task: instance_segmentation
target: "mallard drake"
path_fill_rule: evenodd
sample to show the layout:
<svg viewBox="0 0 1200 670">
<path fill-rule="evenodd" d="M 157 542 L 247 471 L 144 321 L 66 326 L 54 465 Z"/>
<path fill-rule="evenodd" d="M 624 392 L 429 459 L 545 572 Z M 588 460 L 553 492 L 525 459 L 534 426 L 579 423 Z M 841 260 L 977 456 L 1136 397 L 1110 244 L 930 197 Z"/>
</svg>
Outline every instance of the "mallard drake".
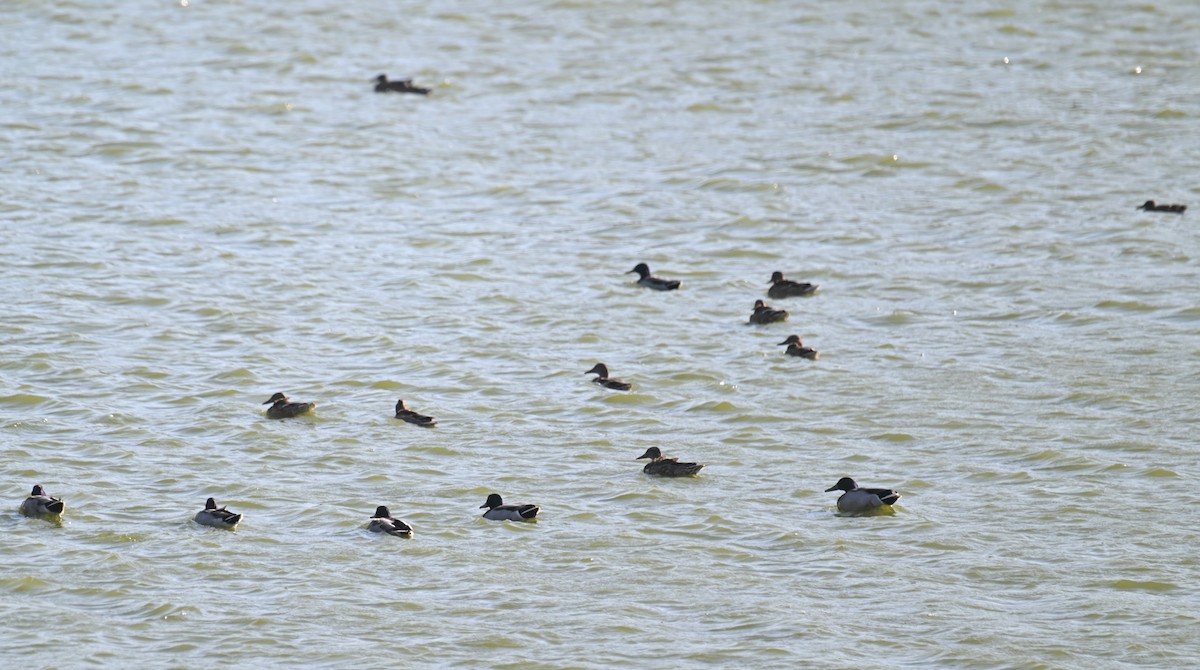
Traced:
<svg viewBox="0 0 1200 670">
<path fill-rule="evenodd" d="M 39 484 L 33 486 L 31 494 L 23 502 L 20 509 L 21 513 L 27 516 L 59 516 L 65 511 L 65 503 L 60 499 L 51 497 L 47 495 L 43 486 Z"/>
<path fill-rule="evenodd" d="M 411 537 L 413 533 L 412 528 L 403 521 L 392 517 L 387 506 L 378 506 L 374 515 L 370 520 L 368 524 L 367 529 L 372 532 L 381 532 L 402 537 Z"/>
<path fill-rule="evenodd" d="M 768 291 L 768 296 L 777 299 L 790 297 L 810 295 L 818 289 L 819 285 L 806 282 L 797 282 L 785 279 L 782 272 L 776 270 L 772 275 L 770 282 L 771 286 Z"/>
<path fill-rule="evenodd" d="M 234 529 L 240 522 L 243 515 L 228 511 L 224 506 L 218 508 L 214 498 L 211 497 L 206 500 L 205 508 L 197 513 L 194 518 L 195 522 L 202 525 L 213 527 L 229 529 Z"/>
<path fill-rule="evenodd" d="M 380 74 L 374 80 L 376 83 L 374 90 L 378 93 L 394 92 L 403 93 L 410 93 L 422 95 L 428 95 L 431 89 L 414 86 L 411 79 L 407 79 L 395 81 L 389 81 L 386 74 Z"/>
<path fill-rule="evenodd" d="M 811 347 L 804 346 L 799 336 L 793 334 L 777 345 L 789 345 L 785 352 L 787 355 L 800 357 L 812 360 L 817 360 L 819 356 L 819 352 Z"/>
<path fill-rule="evenodd" d="M 291 402 L 284 393 L 280 392 L 274 394 L 270 399 L 262 404 L 272 404 L 267 410 L 267 417 L 273 419 L 278 419 L 294 417 L 308 412 L 317 406 L 316 402 L 304 403 Z"/>
<path fill-rule="evenodd" d="M 677 280 L 671 280 L 658 277 L 652 276 L 646 263 L 639 263 L 630 271 L 625 274 L 636 273 L 640 276 L 637 282 L 639 285 L 656 290 L 665 291 L 678 289 L 681 285 L 681 281 Z"/>
<path fill-rule="evenodd" d="M 610 389 L 627 391 L 632 388 L 631 383 L 626 382 L 608 376 L 609 372 L 605 364 L 601 363 L 597 363 L 593 368 L 583 374 L 596 374 L 600 376 L 592 379 L 592 382 Z"/>
<path fill-rule="evenodd" d="M 1173 213 L 1182 214 L 1187 209 L 1187 205 L 1177 204 L 1158 204 L 1152 200 L 1148 200 L 1143 204 L 1135 209 L 1148 211 Z"/>
<path fill-rule="evenodd" d="M 832 487 L 825 491 L 830 492 L 840 490 L 844 492 L 837 501 L 837 506 L 840 512 L 862 512 L 869 511 L 882 506 L 890 506 L 896 503 L 901 497 L 896 491 L 890 489 L 868 488 L 860 488 L 851 477 L 843 477 Z"/>
<path fill-rule="evenodd" d="M 395 409 L 395 418 L 405 421 L 412 424 L 427 427 L 432 427 L 436 425 L 436 420 L 430 416 L 420 414 L 407 408 L 404 399 L 398 399 Z"/>
<path fill-rule="evenodd" d="M 499 494 L 493 493 L 488 496 L 486 502 L 479 507 L 489 509 L 483 514 L 483 518 L 494 520 L 534 520 L 540 509 L 537 505 L 529 504 L 504 504 Z"/>
<path fill-rule="evenodd" d="M 644 474 L 671 477 L 690 476 L 696 474 L 706 465 L 692 462 L 681 463 L 675 458 L 667 458 L 663 457 L 659 448 L 653 446 L 648 448 L 644 454 L 634 460 L 651 459 L 643 468 Z"/>
<path fill-rule="evenodd" d="M 749 323 L 756 324 L 768 324 L 788 320 L 789 314 L 786 310 L 780 310 L 774 309 L 768 306 L 761 300 L 755 300 L 754 309 L 749 319 Z"/>
</svg>

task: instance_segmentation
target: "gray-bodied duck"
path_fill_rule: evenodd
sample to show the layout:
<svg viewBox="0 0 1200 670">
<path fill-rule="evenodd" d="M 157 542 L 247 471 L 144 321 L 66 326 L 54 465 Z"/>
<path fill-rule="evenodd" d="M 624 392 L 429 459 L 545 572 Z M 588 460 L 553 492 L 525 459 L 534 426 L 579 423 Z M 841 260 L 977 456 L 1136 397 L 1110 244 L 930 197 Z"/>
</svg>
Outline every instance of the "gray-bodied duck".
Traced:
<svg viewBox="0 0 1200 670">
<path fill-rule="evenodd" d="M 789 318 L 789 314 L 786 310 L 774 309 L 768 306 L 761 300 L 755 300 L 754 309 L 749 319 L 749 323 L 756 324 L 767 324 L 785 321 Z"/>
<path fill-rule="evenodd" d="M 412 537 L 413 531 L 411 527 L 403 521 L 392 517 L 387 506 L 378 506 L 374 515 L 369 521 L 367 529 L 372 532 L 380 532 L 401 537 Z"/>
<path fill-rule="evenodd" d="M 609 377 L 609 372 L 605 364 L 601 363 L 597 363 L 593 368 L 583 374 L 596 374 L 600 376 L 592 379 L 592 382 L 610 389 L 626 391 L 632 388 L 632 384 L 621 380 Z"/>
<path fill-rule="evenodd" d="M 410 93 L 422 95 L 428 95 L 432 89 L 426 88 L 418 87 L 413 84 L 411 79 L 397 80 L 390 81 L 386 74 L 380 74 L 373 80 L 377 83 L 374 88 L 375 92 L 380 93 L 392 92 L 405 93 Z"/>
<path fill-rule="evenodd" d="M 652 446 L 648 448 L 644 454 L 634 460 L 651 459 L 643 468 L 644 474 L 668 477 L 676 477 L 696 475 L 706 465 L 692 462 L 679 463 L 677 458 L 664 458 L 660 449 Z"/>
<path fill-rule="evenodd" d="M 536 517 L 540 509 L 537 505 L 529 504 L 504 504 L 500 494 L 492 493 L 487 498 L 484 504 L 479 507 L 489 509 L 482 515 L 484 519 L 499 520 L 529 521 Z"/>
<path fill-rule="evenodd" d="M 1147 211 L 1172 213 L 1183 214 L 1187 208 L 1187 205 L 1177 204 L 1158 204 L 1153 200 L 1148 200 L 1143 204 L 1135 209 Z"/>
<path fill-rule="evenodd" d="M 408 408 L 403 399 L 398 399 L 395 409 L 395 417 L 409 423 L 425 427 L 432 427 L 436 425 L 436 420 L 430 416 L 420 414 Z"/>
<path fill-rule="evenodd" d="M 308 412 L 316 408 L 317 404 L 314 402 L 305 403 L 295 402 L 291 402 L 287 396 L 281 392 L 277 392 L 270 399 L 262 404 L 272 404 L 267 410 L 267 418 L 276 419 L 291 418 Z"/>
<path fill-rule="evenodd" d="M 768 291 L 768 296 L 775 299 L 810 295 L 818 289 L 819 285 L 806 282 L 798 282 L 785 279 L 781 271 L 776 271 L 772 274 L 770 282 L 771 286 Z"/>
<path fill-rule="evenodd" d="M 225 506 L 218 507 L 213 497 L 206 499 L 205 508 L 195 514 L 194 521 L 199 524 L 212 527 L 228 529 L 235 529 L 242 519 L 244 515 L 228 511 Z"/>
<path fill-rule="evenodd" d="M 837 501 L 838 511 L 850 513 L 870 511 L 880 507 L 893 505 L 900 499 L 901 495 L 892 489 L 870 488 L 860 488 L 851 477 L 843 477 L 832 487 L 825 491 L 830 492 L 839 490 L 844 492 Z"/>
<path fill-rule="evenodd" d="M 681 281 L 677 280 L 673 280 L 657 277 L 652 275 L 646 263 L 639 263 L 631 270 L 625 274 L 636 273 L 640 276 L 636 284 L 652 289 L 662 291 L 677 290 L 681 285 Z"/>
<path fill-rule="evenodd" d="M 23 501 L 20 510 L 22 514 L 32 517 L 43 516 L 60 516 L 65 510 L 65 503 L 60 499 L 49 496 L 42 485 L 33 485 L 30 496 Z"/>
<path fill-rule="evenodd" d="M 801 339 L 798 335 L 793 334 L 777 345 L 788 345 L 785 354 L 791 356 L 795 356 L 811 360 L 817 360 L 819 357 L 819 352 L 812 348 L 804 345 Z"/>
</svg>

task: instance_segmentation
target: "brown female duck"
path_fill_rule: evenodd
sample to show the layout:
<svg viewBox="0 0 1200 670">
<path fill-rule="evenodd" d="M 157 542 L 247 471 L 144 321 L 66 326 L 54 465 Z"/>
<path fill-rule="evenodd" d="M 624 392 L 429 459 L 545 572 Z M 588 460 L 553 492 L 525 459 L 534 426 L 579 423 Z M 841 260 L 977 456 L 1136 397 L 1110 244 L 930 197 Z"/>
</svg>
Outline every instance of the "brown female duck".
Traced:
<svg viewBox="0 0 1200 670">
<path fill-rule="evenodd" d="M 800 336 L 792 334 L 778 345 L 789 345 L 785 352 L 786 355 L 795 356 L 812 360 L 816 360 L 819 356 L 819 352 L 813 348 L 803 345 Z"/>
<path fill-rule="evenodd" d="M 1177 204 L 1158 204 L 1153 200 L 1148 200 L 1143 204 L 1135 209 L 1147 211 L 1172 213 L 1183 214 L 1187 208 L 1187 205 Z"/>
<path fill-rule="evenodd" d="M 291 418 L 310 411 L 318 405 L 314 402 L 304 403 L 291 402 L 283 392 L 277 392 L 270 399 L 262 404 L 272 404 L 267 410 L 267 417 L 273 419 Z"/>
<path fill-rule="evenodd" d="M 785 321 L 788 319 L 789 313 L 785 310 L 780 310 L 774 309 L 768 306 L 761 300 L 756 300 L 754 306 L 754 310 L 749 319 L 749 323 L 756 324 L 767 324 Z"/>
<path fill-rule="evenodd" d="M 706 465 L 692 462 L 679 463 L 677 458 L 665 458 L 658 447 L 649 447 L 644 454 L 634 460 L 651 459 L 643 468 L 644 474 L 671 477 L 690 476 L 696 474 Z"/>
<path fill-rule="evenodd" d="M 812 295 L 819 287 L 819 285 L 805 282 L 797 282 L 785 279 L 781 271 L 774 271 L 770 280 L 771 286 L 768 291 L 768 296 L 777 299 L 790 297 Z"/>
</svg>

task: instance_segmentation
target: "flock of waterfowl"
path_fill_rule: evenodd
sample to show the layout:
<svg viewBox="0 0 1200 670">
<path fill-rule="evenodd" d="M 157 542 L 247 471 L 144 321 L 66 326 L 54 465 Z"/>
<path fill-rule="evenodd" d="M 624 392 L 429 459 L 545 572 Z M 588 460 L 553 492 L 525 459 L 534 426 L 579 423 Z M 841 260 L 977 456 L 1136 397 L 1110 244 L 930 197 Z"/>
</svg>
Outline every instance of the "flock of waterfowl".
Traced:
<svg viewBox="0 0 1200 670">
<path fill-rule="evenodd" d="M 844 491 L 837 501 L 838 510 L 845 513 L 861 513 L 892 505 L 901 498 L 897 492 L 889 489 L 861 488 L 850 477 L 844 477 L 826 492 Z M 665 477 L 696 476 L 706 465 L 663 456 L 659 447 L 649 447 L 637 460 L 649 460 L 643 468 L 644 474 Z M 532 504 L 505 504 L 498 493 L 490 493 L 480 509 L 486 509 L 482 516 L 491 520 L 529 521 L 537 518 L 540 508 Z M 20 509 L 25 516 L 59 518 L 65 512 L 65 503 L 60 499 L 49 496 L 39 483 L 23 502 Z M 264 402 L 268 419 L 288 419 L 306 414 L 318 407 L 316 402 L 293 402 L 284 392 L 277 392 Z M 204 508 L 192 517 L 198 525 L 235 530 L 244 516 L 218 506 L 214 498 L 207 498 Z M 388 506 L 380 505 L 366 524 L 367 531 L 412 538 L 413 527 L 392 516 Z M 812 295 L 820 287 L 810 283 L 793 282 L 784 278 L 782 272 L 777 271 L 772 274 L 768 296 L 778 299 Z M 628 273 L 638 273 L 638 285 L 661 291 L 677 290 L 682 285 L 681 281 L 654 277 L 645 263 L 640 263 Z M 749 320 L 753 324 L 767 324 L 785 321 L 789 316 L 786 310 L 773 309 L 758 299 Z M 598 375 L 591 381 L 605 388 L 621 391 L 632 390 L 632 384 L 609 376 L 609 371 L 605 363 L 598 363 L 585 373 Z M 410 409 L 403 398 L 395 404 L 395 418 L 422 427 L 436 426 L 436 419 Z M 790 335 L 779 345 L 787 345 L 786 355 L 816 360 L 819 352 L 804 345 L 798 335 Z M 381 74 L 380 86 L 390 82 Z"/>
</svg>

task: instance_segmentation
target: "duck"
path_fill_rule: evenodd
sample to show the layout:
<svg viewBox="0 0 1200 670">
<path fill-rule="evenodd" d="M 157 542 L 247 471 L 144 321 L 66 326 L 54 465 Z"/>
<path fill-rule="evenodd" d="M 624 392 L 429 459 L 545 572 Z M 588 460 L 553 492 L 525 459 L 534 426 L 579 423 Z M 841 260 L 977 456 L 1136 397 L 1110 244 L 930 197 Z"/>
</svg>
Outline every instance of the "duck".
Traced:
<svg viewBox="0 0 1200 670">
<path fill-rule="evenodd" d="M 405 421 L 412 424 L 427 427 L 432 427 L 436 425 L 436 420 L 430 416 L 420 414 L 407 408 L 404 399 L 399 399 L 395 407 L 395 418 Z"/>
<path fill-rule="evenodd" d="M 677 458 L 664 458 L 659 448 L 653 446 L 648 448 L 644 454 L 634 460 L 651 459 L 643 468 L 644 474 L 668 477 L 675 477 L 696 475 L 705 465 L 700 463 L 688 462 L 680 463 Z"/>
<path fill-rule="evenodd" d="M 1140 210 L 1183 214 L 1187 208 L 1187 205 L 1177 204 L 1158 204 L 1153 200 L 1147 200 L 1144 204 L 1136 208 Z"/>
<path fill-rule="evenodd" d="M 308 412 L 317 407 L 316 402 L 304 403 L 291 402 L 287 396 L 281 392 L 277 392 L 270 399 L 262 404 L 272 404 L 267 410 L 267 418 L 276 419 L 280 419 L 294 417 Z"/>
<path fill-rule="evenodd" d="M 531 504 L 504 504 L 501 495 L 492 492 L 480 508 L 489 508 L 482 516 L 486 519 L 495 520 L 505 520 L 524 521 L 533 520 L 540 510 L 539 506 Z"/>
<path fill-rule="evenodd" d="M 761 300 L 756 300 L 754 304 L 754 310 L 749 319 L 749 323 L 756 324 L 768 324 L 788 320 L 789 314 L 786 310 L 780 310 L 774 309 L 768 306 Z"/>
<path fill-rule="evenodd" d="M 900 498 L 900 494 L 891 489 L 869 488 L 860 488 L 851 477 L 843 477 L 833 486 L 825 491 L 830 492 L 839 490 L 844 492 L 837 501 L 838 511 L 851 513 L 869 511 L 884 506 L 894 505 Z"/>
<path fill-rule="evenodd" d="M 22 514 L 32 517 L 39 516 L 60 516 L 65 510 L 65 503 L 60 499 L 48 496 L 42 484 L 33 485 L 30 496 L 23 501 L 20 510 Z"/>
<path fill-rule="evenodd" d="M 768 291 L 768 296 L 775 299 L 799 296 L 811 295 L 820 287 L 818 285 L 806 282 L 797 282 L 785 279 L 781 271 L 774 271 L 770 280 L 771 286 Z"/>
<path fill-rule="evenodd" d="M 789 345 L 785 352 L 786 355 L 795 356 L 812 360 L 817 360 L 819 357 L 819 352 L 813 348 L 803 345 L 801 339 L 798 335 L 792 334 L 782 342 L 777 345 Z"/>
<path fill-rule="evenodd" d="M 378 506 L 374 515 L 369 521 L 367 529 L 372 532 L 380 532 L 401 537 L 412 537 L 413 531 L 409 525 L 401 520 L 391 517 L 390 512 L 387 506 Z"/>
<path fill-rule="evenodd" d="M 640 276 L 637 282 L 641 286 L 661 291 L 666 291 L 679 289 L 681 285 L 681 281 L 662 278 L 653 276 L 650 271 L 646 263 L 638 263 L 634 268 L 625 274 L 636 273 Z"/>
<path fill-rule="evenodd" d="M 206 500 L 205 508 L 197 513 L 194 518 L 195 522 L 202 525 L 213 527 L 229 529 L 235 529 L 242 519 L 243 515 L 228 511 L 224 506 L 218 508 L 214 498 L 210 497 Z"/>
<path fill-rule="evenodd" d="M 601 363 L 597 363 L 593 368 L 583 374 L 596 374 L 600 376 L 592 379 L 592 382 L 610 389 L 626 391 L 631 390 L 632 384 L 621 380 L 608 377 L 609 373 L 605 364 Z"/>
<path fill-rule="evenodd" d="M 378 93 L 394 92 L 403 93 L 410 93 L 422 95 L 428 95 L 432 89 L 414 86 L 411 79 L 407 79 L 395 81 L 389 81 L 386 74 L 379 74 L 374 80 L 376 83 L 374 90 Z"/>
</svg>

